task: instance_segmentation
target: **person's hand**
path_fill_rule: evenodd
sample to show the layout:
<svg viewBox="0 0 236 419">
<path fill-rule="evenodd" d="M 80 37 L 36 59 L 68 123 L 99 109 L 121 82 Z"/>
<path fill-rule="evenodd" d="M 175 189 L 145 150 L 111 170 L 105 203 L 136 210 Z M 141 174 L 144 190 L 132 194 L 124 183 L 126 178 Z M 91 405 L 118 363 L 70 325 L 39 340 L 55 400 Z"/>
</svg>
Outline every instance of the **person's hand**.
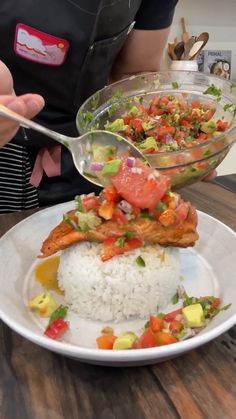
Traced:
<svg viewBox="0 0 236 419">
<path fill-rule="evenodd" d="M 10 72 L 8 68 L 0 61 L 0 103 L 12 110 L 30 119 L 34 117 L 44 106 L 44 100 L 41 95 L 33 94 L 27 94 L 20 96 L 15 96 L 13 88 L 13 80 Z M 6 118 L 0 116 L 0 148 L 13 138 L 17 131 L 20 126 L 16 123 Z"/>
<path fill-rule="evenodd" d="M 206 177 L 201 180 L 208 182 L 209 182 L 213 180 L 214 180 L 217 175 L 217 174 L 216 170 L 213 170 L 213 171 L 209 173 Z"/>
</svg>

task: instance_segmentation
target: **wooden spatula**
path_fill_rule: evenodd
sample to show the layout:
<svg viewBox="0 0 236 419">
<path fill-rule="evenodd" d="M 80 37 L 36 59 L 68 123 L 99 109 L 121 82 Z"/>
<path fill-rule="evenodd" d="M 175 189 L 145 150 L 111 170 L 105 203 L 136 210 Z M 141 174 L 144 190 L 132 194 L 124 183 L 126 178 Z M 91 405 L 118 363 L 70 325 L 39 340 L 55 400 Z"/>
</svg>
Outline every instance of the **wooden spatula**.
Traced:
<svg viewBox="0 0 236 419">
<path fill-rule="evenodd" d="M 189 37 L 189 35 L 187 31 L 186 30 L 186 26 L 184 17 L 181 18 L 182 34 L 182 39 L 185 44 L 188 41 Z"/>
</svg>

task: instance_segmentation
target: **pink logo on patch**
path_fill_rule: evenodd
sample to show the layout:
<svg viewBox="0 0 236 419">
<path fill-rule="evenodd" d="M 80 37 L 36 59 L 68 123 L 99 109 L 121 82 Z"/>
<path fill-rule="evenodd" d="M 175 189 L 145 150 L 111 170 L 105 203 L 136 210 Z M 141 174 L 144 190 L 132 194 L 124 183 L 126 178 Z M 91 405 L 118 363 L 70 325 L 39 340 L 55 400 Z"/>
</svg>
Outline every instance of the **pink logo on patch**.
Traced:
<svg viewBox="0 0 236 419">
<path fill-rule="evenodd" d="M 55 66 L 59 66 L 63 64 L 67 55 L 69 47 L 69 43 L 67 40 L 53 36 L 49 34 L 39 31 L 33 28 L 26 25 L 20 23 L 16 27 L 14 49 L 16 54 L 28 60 L 34 61 L 43 64 Z"/>
</svg>

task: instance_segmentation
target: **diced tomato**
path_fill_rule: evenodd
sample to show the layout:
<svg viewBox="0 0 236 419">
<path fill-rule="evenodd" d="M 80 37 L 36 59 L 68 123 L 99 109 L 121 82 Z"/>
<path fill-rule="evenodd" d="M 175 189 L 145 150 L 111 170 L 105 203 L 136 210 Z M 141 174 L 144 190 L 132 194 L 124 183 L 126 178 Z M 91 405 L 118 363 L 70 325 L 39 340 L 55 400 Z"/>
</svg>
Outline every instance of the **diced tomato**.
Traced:
<svg viewBox="0 0 236 419">
<path fill-rule="evenodd" d="M 196 226 L 198 222 L 198 218 L 196 209 L 191 205 L 189 203 L 189 207 L 187 220 L 191 223 L 193 223 L 194 226 Z"/>
<path fill-rule="evenodd" d="M 97 347 L 100 349 L 104 349 L 111 350 L 113 349 L 113 345 L 115 341 L 117 338 L 116 336 L 109 334 L 104 334 L 100 336 L 96 339 Z"/>
<path fill-rule="evenodd" d="M 207 140 L 208 138 L 208 134 L 206 133 L 200 132 L 202 133 L 199 133 L 198 137 L 198 141 L 201 142 L 203 142 Z M 199 152 L 199 157 L 201 157 L 201 155 Z"/>
<path fill-rule="evenodd" d="M 171 322 L 175 320 L 177 315 L 182 314 L 182 308 L 175 310 L 169 313 L 165 314 L 164 319 L 164 321 L 169 322 Z"/>
<path fill-rule="evenodd" d="M 161 137 L 162 137 L 168 134 L 173 135 L 175 133 L 175 129 L 174 127 L 166 126 L 161 126 L 163 127 L 159 127 L 157 133 L 158 131 L 158 135 Z"/>
<path fill-rule="evenodd" d="M 112 216 L 112 219 L 119 224 L 127 224 L 127 219 L 124 213 L 118 208 L 116 208 Z"/>
<path fill-rule="evenodd" d="M 176 217 L 175 224 L 178 225 L 183 223 L 186 219 L 188 215 L 189 209 L 189 204 L 185 202 L 182 201 L 177 207 L 175 210 Z"/>
<path fill-rule="evenodd" d="M 125 125 L 129 125 L 132 118 L 131 116 L 125 115 L 123 118 L 124 123 Z"/>
<path fill-rule="evenodd" d="M 214 113 L 214 110 L 208 110 L 204 113 L 204 117 L 205 121 L 209 121 L 212 117 Z"/>
<path fill-rule="evenodd" d="M 134 128 L 136 132 L 136 133 L 140 133 L 144 131 L 143 128 L 142 123 L 143 123 L 142 119 L 136 118 L 135 118 L 130 121 L 130 126 Z"/>
<path fill-rule="evenodd" d="M 173 334 L 177 334 L 178 333 L 183 329 L 183 325 L 180 321 L 176 320 L 172 320 L 174 321 L 171 321 L 169 325 L 169 329 Z"/>
<path fill-rule="evenodd" d="M 214 308 L 219 306 L 221 303 L 221 302 L 220 298 L 218 298 L 216 297 L 213 302 L 212 304 L 212 308 L 213 306 Z"/>
<path fill-rule="evenodd" d="M 217 131 L 224 131 L 228 129 L 228 122 L 226 121 L 218 120 L 216 124 L 217 124 Z"/>
<path fill-rule="evenodd" d="M 169 187 L 170 181 L 168 177 L 161 175 L 156 179 L 150 179 L 150 174 L 152 176 L 153 170 L 137 159 L 135 162 L 135 168 L 140 170 L 137 172 L 128 167 L 126 163 L 127 158 L 122 156 L 119 172 L 111 178 L 111 181 L 117 190 L 117 192 L 133 206 L 143 209 L 150 209 L 155 208 L 156 204 L 158 203 Z"/>
<path fill-rule="evenodd" d="M 142 241 L 137 238 L 125 239 L 123 245 L 119 245 L 119 238 L 115 237 L 111 237 L 103 241 L 103 253 L 101 257 L 102 261 L 106 261 L 110 259 L 114 256 L 122 254 L 126 252 L 131 251 L 142 246 Z"/>
<path fill-rule="evenodd" d="M 201 105 L 199 100 L 193 100 L 191 103 L 191 107 L 197 109 L 198 109 L 202 106 Z"/>
<path fill-rule="evenodd" d="M 155 337 L 151 329 L 152 328 L 147 328 L 143 334 L 137 340 L 134 345 L 134 348 L 138 349 L 145 348 L 155 347 L 156 346 L 156 342 Z"/>
<path fill-rule="evenodd" d="M 98 212 L 99 216 L 100 216 L 106 220 L 111 220 L 114 212 L 115 207 L 115 203 L 112 201 L 105 201 L 107 200 L 103 201 L 98 210 Z"/>
<path fill-rule="evenodd" d="M 50 323 L 43 334 L 52 339 L 56 339 L 62 336 L 69 328 L 69 323 L 67 322 L 62 318 L 57 318 L 59 319 L 54 320 L 51 324 Z"/>
<path fill-rule="evenodd" d="M 155 316 L 150 316 L 149 323 L 150 327 L 153 333 L 154 332 L 162 331 L 163 327 L 163 324 L 164 322 L 162 318 Z"/>
<path fill-rule="evenodd" d="M 161 331 L 156 333 L 155 334 L 155 338 L 156 344 L 161 346 L 170 344 L 178 342 L 177 341 L 177 339 L 171 334 Z"/>
<path fill-rule="evenodd" d="M 176 220 L 176 215 L 175 210 L 171 209 L 167 209 L 160 214 L 159 219 L 158 219 L 161 224 L 166 227 L 171 225 L 175 224 Z"/>
<path fill-rule="evenodd" d="M 89 211 L 90 210 L 97 210 L 99 206 L 100 205 L 97 197 L 95 196 L 85 196 L 82 201 L 83 203 L 83 208 L 85 212 Z"/>
<path fill-rule="evenodd" d="M 114 186 L 110 185 L 106 187 L 105 187 L 103 191 L 103 196 L 105 200 L 109 202 L 111 201 L 117 203 L 119 201 L 120 197 L 120 196 L 116 190 Z"/>
</svg>

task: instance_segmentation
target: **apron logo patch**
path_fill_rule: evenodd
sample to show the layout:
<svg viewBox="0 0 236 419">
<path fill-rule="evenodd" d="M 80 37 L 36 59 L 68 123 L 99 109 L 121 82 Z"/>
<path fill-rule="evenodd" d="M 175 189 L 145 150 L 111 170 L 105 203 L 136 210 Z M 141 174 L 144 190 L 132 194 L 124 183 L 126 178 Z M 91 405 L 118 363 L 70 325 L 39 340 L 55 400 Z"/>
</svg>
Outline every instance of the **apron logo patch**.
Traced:
<svg viewBox="0 0 236 419">
<path fill-rule="evenodd" d="M 28 60 L 36 62 L 43 64 L 54 66 L 58 66 L 62 65 L 66 58 L 69 47 L 69 42 L 64 39 L 56 37 L 20 23 L 16 27 L 15 35 L 14 50 L 17 55 L 22 57 Z"/>
</svg>

